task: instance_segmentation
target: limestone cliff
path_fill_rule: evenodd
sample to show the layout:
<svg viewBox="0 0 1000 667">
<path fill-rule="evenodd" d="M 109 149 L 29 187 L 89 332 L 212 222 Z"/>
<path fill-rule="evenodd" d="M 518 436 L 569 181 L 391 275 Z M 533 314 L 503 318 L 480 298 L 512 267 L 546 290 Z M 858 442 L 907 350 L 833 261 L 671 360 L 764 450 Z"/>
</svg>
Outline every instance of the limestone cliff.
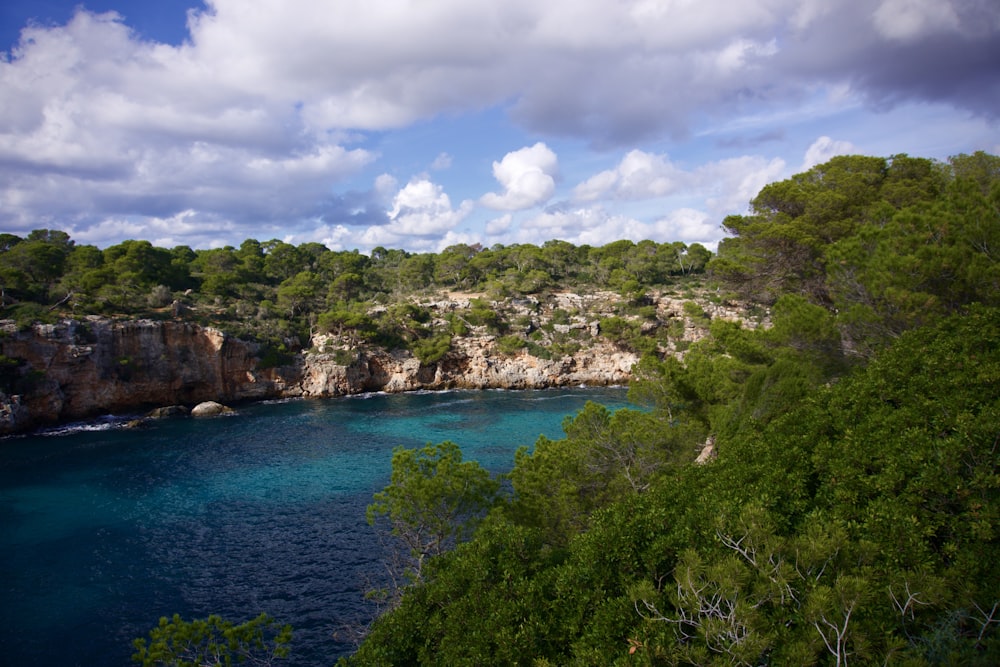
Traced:
<svg viewBox="0 0 1000 667">
<path fill-rule="evenodd" d="M 65 320 L 56 325 L 39 325 L 20 333 L 7 326 L 0 342 L 0 353 L 21 363 L 13 392 L 0 396 L 0 434 L 9 434 L 48 424 L 108 413 L 128 413 L 159 406 L 214 401 L 229 402 L 291 396 L 330 397 L 373 391 L 399 392 L 423 389 L 472 388 L 500 388 L 521 389 L 581 385 L 627 384 L 636 356 L 602 342 L 584 352 L 557 360 L 541 360 L 524 352 L 511 356 L 497 354 L 493 337 L 458 339 L 449 353 L 435 364 L 423 365 L 406 351 L 357 350 L 352 361 L 344 366 L 331 354 L 308 352 L 297 355 L 290 366 L 261 370 L 257 365 L 257 345 L 228 336 L 217 330 L 186 323 L 141 321 L 116 322 L 92 319 L 84 321 Z"/>
<path fill-rule="evenodd" d="M 423 365 L 409 352 L 353 347 L 331 336 L 315 336 L 309 349 L 294 356 L 289 366 L 261 368 L 258 345 L 185 321 L 116 321 L 93 317 L 18 330 L 10 323 L 0 323 L 0 354 L 7 363 L 0 370 L 0 435 L 24 431 L 48 424 L 110 413 L 131 413 L 165 405 L 190 405 L 204 401 L 234 402 L 282 397 L 330 397 L 373 391 L 399 392 L 422 389 L 483 388 L 527 389 L 565 386 L 626 384 L 638 357 L 597 335 L 597 318 L 603 314 L 601 303 L 612 304 L 614 295 L 591 296 L 599 305 L 581 303 L 582 296 L 554 294 L 547 306 L 531 300 L 510 305 L 509 317 L 537 331 L 544 324 L 549 331 L 584 330 L 587 343 L 572 353 L 543 360 L 525 350 L 501 354 L 496 336 L 479 329 L 454 339 L 450 350 L 437 362 Z M 676 340 L 690 342 L 703 335 L 704 327 L 684 314 L 681 299 L 662 298 L 657 302 L 658 321 L 681 324 Z M 588 314 L 568 323 L 554 325 L 545 318 L 563 306 Z M 460 300 L 448 299 L 429 306 L 443 314 L 468 305 Z M 716 308 L 711 317 L 731 317 L 739 315 Z"/>
<path fill-rule="evenodd" d="M 117 321 L 89 317 L 83 321 L 65 320 L 55 325 L 36 325 L 27 331 L 18 331 L 9 323 L 0 328 L 0 354 L 20 364 L 15 373 L 7 372 L 7 394 L 0 403 L 0 433 L 11 433 L 54 422 L 77 419 L 103 413 L 127 412 L 151 406 L 194 403 L 207 400 L 235 401 L 280 395 L 297 384 L 297 373 L 257 369 L 256 345 L 229 337 L 220 331 L 185 322 Z"/>
<path fill-rule="evenodd" d="M 301 394 L 305 396 L 335 396 L 368 391 L 400 392 L 418 390 L 506 388 L 511 389 L 531 389 L 570 386 L 626 384 L 631 376 L 631 369 L 638 359 L 635 354 L 622 351 L 607 343 L 598 343 L 584 351 L 556 360 L 546 360 L 535 357 L 523 351 L 511 356 L 498 354 L 493 337 L 456 339 L 451 351 L 435 364 L 423 365 L 409 353 L 398 351 L 390 353 L 360 353 L 352 363 L 339 365 L 332 354 L 309 354 L 304 356 L 302 365 Z"/>
</svg>

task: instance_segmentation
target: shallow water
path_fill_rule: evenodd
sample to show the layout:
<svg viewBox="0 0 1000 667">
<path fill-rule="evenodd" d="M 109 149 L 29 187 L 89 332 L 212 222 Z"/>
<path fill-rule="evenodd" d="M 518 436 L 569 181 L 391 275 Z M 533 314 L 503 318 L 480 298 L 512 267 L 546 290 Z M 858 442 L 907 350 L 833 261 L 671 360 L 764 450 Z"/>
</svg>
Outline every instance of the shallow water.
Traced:
<svg viewBox="0 0 1000 667">
<path fill-rule="evenodd" d="M 364 584 L 380 572 L 378 544 L 363 515 L 372 495 L 388 482 L 392 448 L 452 440 L 462 446 L 464 455 L 497 473 L 509 469 L 518 446 L 531 446 L 541 434 L 559 439 L 562 420 L 591 400 L 614 408 L 626 405 L 625 388 L 507 392 L 498 391 L 422 393 L 266 403 L 242 407 L 237 415 L 204 420 L 185 418 L 162 420 L 140 431 L 115 428 L 115 420 L 60 429 L 55 434 L 0 440 L 0 663 L 14 665 L 129 665 L 132 639 L 145 635 L 161 616 L 177 613 L 189 619 L 216 613 L 238 622 L 265 612 L 295 627 L 291 665 L 330 665 L 353 648 L 335 635 L 346 624 L 367 621 L 373 610 L 362 598 Z"/>
</svg>

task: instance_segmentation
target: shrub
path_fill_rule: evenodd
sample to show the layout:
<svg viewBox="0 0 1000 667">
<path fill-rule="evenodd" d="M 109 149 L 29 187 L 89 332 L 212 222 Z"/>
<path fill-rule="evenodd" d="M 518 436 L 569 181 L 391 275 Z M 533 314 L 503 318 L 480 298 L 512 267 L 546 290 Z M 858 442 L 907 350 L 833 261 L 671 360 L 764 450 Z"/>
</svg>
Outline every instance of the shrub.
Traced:
<svg viewBox="0 0 1000 667">
<path fill-rule="evenodd" d="M 497 350 L 502 354 L 511 356 L 517 353 L 527 345 L 526 341 L 520 337 L 515 335 L 506 335 L 497 340 Z"/>
<path fill-rule="evenodd" d="M 410 344 L 410 349 L 422 365 L 429 365 L 437 362 L 450 350 L 452 338 L 450 334 L 441 334 L 431 337 L 417 340 Z"/>
</svg>

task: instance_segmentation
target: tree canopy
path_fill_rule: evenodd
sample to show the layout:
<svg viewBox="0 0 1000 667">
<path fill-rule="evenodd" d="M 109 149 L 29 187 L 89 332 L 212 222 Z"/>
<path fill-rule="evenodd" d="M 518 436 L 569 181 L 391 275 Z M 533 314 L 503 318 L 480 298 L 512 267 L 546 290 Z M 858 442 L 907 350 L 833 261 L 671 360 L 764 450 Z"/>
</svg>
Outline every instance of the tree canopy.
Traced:
<svg viewBox="0 0 1000 667">
<path fill-rule="evenodd" d="M 843 157 L 761 190 L 749 215 L 729 218 L 726 226 L 734 233 L 707 267 L 722 288 L 768 307 L 771 325 L 752 330 L 724 321 L 705 321 L 708 335 L 678 356 L 645 355 L 629 392 L 638 408 L 616 412 L 591 404 L 564 423 L 565 439 L 540 439 L 532 450 L 521 449 L 499 495 L 471 538 L 424 563 L 421 582 L 406 591 L 396 608 L 378 618 L 359 650 L 342 664 L 724 665 L 993 664 L 1000 662 L 1000 429 L 1000 312 L 996 243 L 1000 233 L 1000 159 L 980 153 L 943 163 L 900 156 L 889 158 Z M 642 275 L 623 260 L 636 246 L 623 241 L 595 266 L 607 275 Z"/>
</svg>

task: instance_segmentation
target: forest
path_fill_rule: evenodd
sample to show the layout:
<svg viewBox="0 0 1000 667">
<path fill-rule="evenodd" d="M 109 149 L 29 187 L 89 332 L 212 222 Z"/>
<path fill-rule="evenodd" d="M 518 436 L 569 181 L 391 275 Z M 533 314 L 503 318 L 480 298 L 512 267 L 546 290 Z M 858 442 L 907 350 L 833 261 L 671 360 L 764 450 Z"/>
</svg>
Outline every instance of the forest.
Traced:
<svg viewBox="0 0 1000 667">
<path fill-rule="evenodd" d="M 773 327 L 748 331 L 726 321 L 711 321 L 710 334 L 679 358 L 646 356 L 629 391 L 636 408 L 612 412 L 594 403 L 564 422 L 565 439 L 543 439 L 519 453 L 509 474 L 493 480 L 451 442 L 395 452 L 392 480 L 369 507 L 369 522 L 397 539 L 397 579 L 379 598 L 386 607 L 346 665 L 848 665 L 992 665 L 1000 663 L 1000 244 L 1000 158 L 977 152 L 942 162 L 910 157 L 839 157 L 760 191 L 748 214 L 726 218 L 729 236 L 705 268 L 722 289 L 771 309 Z M 699 465 L 693 460 L 707 441 L 713 443 L 717 457 Z"/>
<path fill-rule="evenodd" d="M 66 232 L 39 228 L 24 237 L 0 233 L 0 320 L 11 320 L 20 328 L 68 317 L 102 316 L 119 318 L 184 319 L 263 344 L 262 368 L 289 362 L 291 354 L 303 350 L 316 333 L 333 333 L 351 347 L 372 346 L 384 349 L 407 349 L 425 363 L 433 363 L 449 350 L 452 337 L 465 334 L 470 327 L 483 327 L 499 335 L 510 334 L 510 314 L 495 306 L 523 297 L 565 290 L 581 293 L 605 291 L 622 296 L 618 314 L 641 318 L 650 316 L 643 308 L 649 288 L 689 289 L 699 286 L 712 253 L 699 244 L 617 241 L 601 247 L 575 246 L 565 241 L 492 247 L 456 245 L 437 253 L 416 253 L 379 247 L 367 255 L 355 251 L 332 251 L 320 244 L 246 240 L 239 246 L 195 251 L 188 247 L 159 248 L 146 241 L 129 240 L 104 249 L 75 243 Z M 419 301 L 454 292 L 474 295 L 467 311 L 438 323 Z M 620 318 L 607 322 L 607 332 L 618 340 L 656 347 L 653 337 L 642 337 Z M 551 351 L 521 336 L 502 341 L 511 350 L 527 347 L 539 355 L 559 354 L 566 345 L 577 346 L 579 341 L 560 339 Z M 12 372 L 17 360 L 0 360 L 0 368 Z M 15 390 L 9 376 L 0 387 Z M 568 313 L 556 313 L 556 320 L 568 318 Z"/>
<path fill-rule="evenodd" d="M 371 500 L 367 519 L 392 547 L 387 584 L 369 595 L 381 612 L 340 665 L 1000 665 L 1000 157 L 977 152 L 941 161 L 910 157 L 841 156 L 760 190 L 746 214 L 725 218 L 727 236 L 714 256 L 700 245 L 621 241 L 598 249 L 554 241 L 539 247 L 453 247 L 427 256 L 380 248 L 368 255 L 272 241 L 216 250 L 162 249 L 134 240 L 103 250 L 74 244 L 65 233 L 40 229 L 24 238 L 0 234 L 1 317 L 27 323 L 70 315 L 185 316 L 288 349 L 314 330 L 349 328 L 364 343 L 418 347 L 453 332 L 428 331 L 403 297 L 421 290 L 477 291 L 497 300 L 558 289 L 611 289 L 639 309 L 648 288 L 696 279 L 718 296 L 768 311 L 772 326 L 750 329 L 722 319 L 706 321 L 708 335 L 674 356 L 646 346 L 628 393 L 635 408 L 613 411 L 593 403 L 564 421 L 562 440 L 543 439 L 517 453 L 509 473 L 494 478 L 449 441 L 393 452 L 391 482 Z M 175 617 L 136 642 L 136 663 L 177 665 L 177 647 L 223 635 L 276 661 L 294 649 L 294 634 L 263 617 L 235 627 L 217 618 L 189 623 Z"/>
</svg>

